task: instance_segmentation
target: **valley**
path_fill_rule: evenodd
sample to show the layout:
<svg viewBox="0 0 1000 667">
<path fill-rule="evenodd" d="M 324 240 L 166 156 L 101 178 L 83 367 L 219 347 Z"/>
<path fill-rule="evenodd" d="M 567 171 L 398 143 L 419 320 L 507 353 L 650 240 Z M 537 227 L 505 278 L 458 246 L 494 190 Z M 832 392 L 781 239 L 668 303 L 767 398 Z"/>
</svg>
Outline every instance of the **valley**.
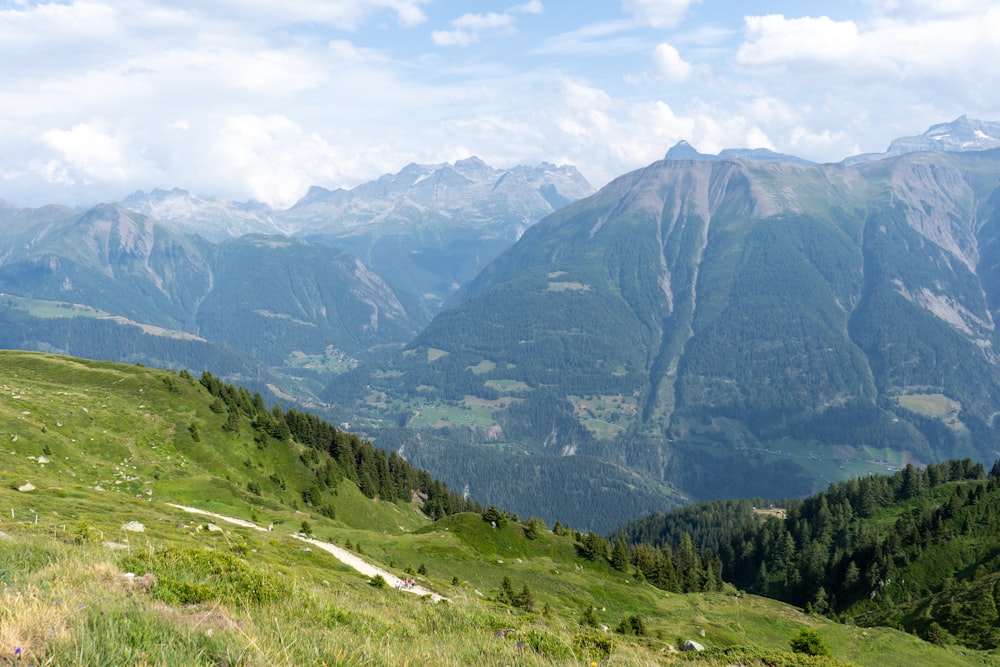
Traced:
<svg viewBox="0 0 1000 667">
<path fill-rule="evenodd" d="M 349 191 L 315 189 L 288 210 L 201 199 L 185 191 L 152 191 L 88 210 L 3 208 L 0 234 L 8 245 L 0 264 L 0 288 L 8 295 L 0 312 L 0 345 L 172 368 L 205 370 L 263 393 L 265 402 L 305 407 L 441 476 L 451 486 L 515 511 L 605 532 L 649 512 L 716 497 L 801 497 L 848 477 L 965 456 L 988 462 L 1000 454 L 994 411 L 1000 388 L 994 321 L 997 153 L 968 141 L 959 153 L 902 150 L 824 166 L 771 153 L 705 155 L 681 143 L 649 167 L 619 177 L 594 194 L 570 166 L 496 169 L 474 159 L 439 165 L 414 165 Z M 961 119 L 933 130 L 963 136 L 976 122 Z"/>
</svg>

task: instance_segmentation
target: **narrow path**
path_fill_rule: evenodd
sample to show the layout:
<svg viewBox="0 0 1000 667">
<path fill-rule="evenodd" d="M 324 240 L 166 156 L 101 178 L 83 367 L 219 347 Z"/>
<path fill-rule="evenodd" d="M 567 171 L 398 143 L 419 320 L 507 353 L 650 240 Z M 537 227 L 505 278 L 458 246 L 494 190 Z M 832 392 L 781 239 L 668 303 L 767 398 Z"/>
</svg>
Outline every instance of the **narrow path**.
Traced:
<svg viewBox="0 0 1000 667">
<path fill-rule="evenodd" d="M 313 545 L 329 553 L 345 564 L 366 576 L 371 577 L 381 575 L 385 580 L 387 584 L 398 590 L 423 596 L 428 595 L 436 602 L 448 599 L 425 587 L 416 584 L 410 587 L 405 587 L 402 579 L 382 568 L 368 562 L 351 552 L 336 545 L 299 534 L 292 533 L 291 537 Z M 169 503 L 165 503 L 170 506 L 187 512 L 211 517 L 226 522 L 264 532 L 269 530 L 252 522 L 215 513 L 192 507 Z"/>
</svg>

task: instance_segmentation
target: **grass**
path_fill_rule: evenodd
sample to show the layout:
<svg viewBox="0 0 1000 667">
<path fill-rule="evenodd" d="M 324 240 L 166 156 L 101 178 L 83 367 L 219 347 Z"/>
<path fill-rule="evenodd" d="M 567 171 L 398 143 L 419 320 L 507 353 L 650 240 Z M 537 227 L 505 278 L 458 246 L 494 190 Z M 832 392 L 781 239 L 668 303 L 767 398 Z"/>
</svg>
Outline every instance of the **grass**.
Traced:
<svg viewBox="0 0 1000 667">
<path fill-rule="evenodd" d="M 315 665 L 577 665 L 605 659 L 603 647 L 611 649 L 611 664 L 690 664 L 690 658 L 669 652 L 682 639 L 693 638 L 708 647 L 699 664 L 820 664 L 788 661 L 788 639 L 802 627 L 816 627 L 838 661 L 822 663 L 968 665 L 995 662 L 995 655 L 942 649 L 893 630 L 855 628 L 812 617 L 781 603 L 728 591 L 701 595 L 670 595 L 617 570 L 577 558 L 573 537 L 544 530 L 530 540 L 520 522 L 494 528 L 477 514 L 459 514 L 432 524 L 414 503 L 388 503 L 366 498 L 346 479 L 324 498 L 335 509 L 335 518 L 322 517 L 303 505 L 295 486 L 310 474 L 295 443 L 256 444 L 248 428 L 236 434 L 221 430 L 224 417 L 209 410 L 210 398 L 198 383 L 168 372 L 35 354 L 0 352 L 0 530 L 0 664 Z M 396 573 L 424 567 L 417 579 L 452 600 L 438 605 L 390 588 L 380 589 L 329 555 L 290 537 L 307 520 L 317 538 L 335 542 Z M 582 612 L 593 604 L 599 622 L 612 628 L 632 614 L 643 618 L 648 635 L 633 638 L 581 627 Z M 205 529 L 210 520 L 169 506 L 170 501 L 275 527 L 263 532 L 220 523 L 221 532 Z M 518 588 L 529 585 L 540 611 L 528 613 L 494 601 L 505 576 Z M 156 575 L 155 585 L 140 587 L 122 574 Z M 123 530 L 132 520 L 144 525 L 143 533 Z M 27 480 L 36 487 L 32 492 L 14 490 Z M 260 484 L 260 496 L 247 490 L 250 480 Z M 192 438 L 190 424 L 198 424 L 199 439 Z M 497 631 L 518 630 L 502 638 Z"/>
<path fill-rule="evenodd" d="M 502 393 L 518 393 L 530 391 L 531 387 L 527 384 L 521 381 L 515 380 L 507 380 L 501 379 L 499 380 L 488 380 L 484 383 L 486 387 L 492 388 Z"/>
<path fill-rule="evenodd" d="M 474 366 L 467 367 L 466 369 L 477 375 L 487 374 L 496 368 L 496 363 L 489 360 L 483 360 Z"/>
<path fill-rule="evenodd" d="M 903 408 L 926 417 L 939 420 L 958 435 L 968 435 L 968 429 L 959 417 L 962 407 L 960 403 L 939 393 L 913 393 L 911 394 L 902 394 L 896 397 L 897 404 Z"/>
<path fill-rule="evenodd" d="M 494 423 L 493 413 L 495 408 L 487 404 L 469 405 L 465 404 L 457 405 L 449 403 L 437 402 L 433 403 L 427 403 L 417 410 L 407 423 L 407 427 L 416 428 L 428 427 L 437 428 L 450 425 L 455 426 L 482 427 L 490 425 Z"/>
<path fill-rule="evenodd" d="M 289 368 L 310 370 L 325 374 L 337 375 L 345 373 L 353 369 L 358 365 L 358 361 L 335 349 L 329 345 L 322 354 L 309 354 L 299 351 L 292 353 L 285 361 L 285 366 Z"/>
<path fill-rule="evenodd" d="M 871 474 L 886 474 L 896 470 L 905 465 L 904 454 L 895 450 L 866 447 L 829 446 L 811 441 L 807 442 L 786 438 L 765 443 L 759 451 L 771 460 L 792 459 L 816 480 L 813 491 L 818 492 L 826 489 L 830 483 Z"/>
<path fill-rule="evenodd" d="M 288 665 L 298 664 L 419 665 L 581 664 L 580 640 L 592 633 L 613 645 L 613 664 L 691 664 L 667 648 L 692 636 L 712 650 L 699 664 L 734 664 L 712 660 L 724 648 L 742 647 L 745 655 L 785 655 L 789 637 L 802 627 L 816 627 L 839 661 L 821 664 L 981 664 L 991 658 L 985 654 L 960 655 L 891 630 L 855 628 L 833 624 L 768 600 L 735 594 L 667 595 L 643 585 L 599 580 L 597 568 L 570 569 L 569 595 L 542 584 L 532 571 L 565 562 L 557 536 L 546 535 L 555 556 L 511 574 L 516 586 L 526 580 L 551 609 L 549 615 L 513 611 L 489 599 L 494 590 L 475 592 L 470 582 L 457 585 L 449 602 L 435 605 L 390 589 L 375 589 L 351 572 L 325 564 L 321 554 L 305 552 L 278 536 L 257 533 L 245 536 L 248 557 L 233 555 L 227 541 L 208 545 L 202 530 L 189 535 L 190 547 L 169 546 L 152 537 L 153 545 L 122 554 L 62 534 L 52 537 L 41 524 L 18 525 L 0 544 L 0 562 L 8 579 L 0 583 L 0 663 L 11 660 L 17 647 L 33 664 Z M 649 636 L 632 638 L 582 629 L 577 618 L 584 603 L 596 604 L 599 622 L 614 625 L 624 616 L 619 604 L 645 617 Z M 146 591 L 121 575 L 146 571 L 157 573 L 157 583 Z M 175 580 L 185 580 L 201 594 L 180 600 Z M 429 549 L 423 551 L 431 574 L 441 566 Z M 470 525 L 465 547 L 486 538 Z M 495 542 L 500 550 L 519 541 L 509 535 Z M 510 627 L 519 632 L 504 639 L 496 634 Z M 539 650 L 518 651 L 517 641 Z M 472 522 L 467 515 L 451 525 Z M 742 664 L 780 664 L 745 660 Z M 420 534 L 432 540 L 436 530 Z"/>
<path fill-rule="evenodd" d="M 4 302 L 12 307 L 24 310 L 32 316 L 45 319 L 54 318 L 77 317 L 106 317 L 110 314 L 85 305 L 23 297 L 3 293 L 0 297 Z"/>
<path fill-rule="evenodd" d="M 434 348 L 427 348 L 427 362 L 431 363 L 449 354 L 449 352 L 442 350 Z"/>
<path fill-rule="evenodd" d="M 637 412 L 637 401 L 634 397 L 619 395 L 598 395 L 596 396 L 567 396 L 574 407 L 574 413 L 581 423 L 598 438 L 604 440 L 611 440 L 625 431 Z"/>
</svg>

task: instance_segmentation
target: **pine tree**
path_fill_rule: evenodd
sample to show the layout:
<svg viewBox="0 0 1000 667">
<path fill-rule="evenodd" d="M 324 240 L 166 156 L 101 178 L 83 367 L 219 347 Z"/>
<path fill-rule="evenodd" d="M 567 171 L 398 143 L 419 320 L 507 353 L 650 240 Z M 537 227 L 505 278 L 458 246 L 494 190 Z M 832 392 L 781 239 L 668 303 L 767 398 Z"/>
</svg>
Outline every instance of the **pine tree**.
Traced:
<svg viewBox="0 0 1000 667">
<path fill-rule="evenodd" d="M 675 552 L 675 566 L 680 584 L 681 592 L 697 592 L 701 586 L 702 576 L 700 559 L 696 551 L 690 533 L 684 532 L 681 537 L 681 541 Z"/>
<path fill-rule="evenodd" d="M 500 597 L 500 601 L 509 604 L 513 604 L 516 599 L 516 594 L 513 588 L 513 585 L 510 577 L 505 575 L 501 583 Z"/>
<path fill-rule="evenodd" d="M 628 570 L 630 552 L 623 536 L 619 535 L 617 539 L 611 555 L 611 565 L 617 570 L 624 572 Z"/>
<path fill-rule="evenodd" d="M 533 612 L 535 608 L 535 604 L 533 596 L 527 583 L 525 583 L 520 593 L 515 597 L 514 606 L 529 612 Z"/>
</svg>

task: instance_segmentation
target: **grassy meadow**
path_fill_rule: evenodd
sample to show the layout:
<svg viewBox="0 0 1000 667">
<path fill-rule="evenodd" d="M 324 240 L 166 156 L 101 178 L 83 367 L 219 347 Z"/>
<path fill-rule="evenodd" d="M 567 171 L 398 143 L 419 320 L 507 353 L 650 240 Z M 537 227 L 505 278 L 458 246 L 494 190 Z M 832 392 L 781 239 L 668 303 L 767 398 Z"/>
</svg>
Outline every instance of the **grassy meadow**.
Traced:
<svg viewBox="0 0 1000 667">
<path fill-rule="evenodd" d="M 531 540 L 525 524 L 515 520 L 495 527 L 474 513 L 455 514 L 432 523 L 420 509 L 419 498 L 395 504 L 366 497 L 346 478 L 323 498 L 336 511 L 323 516 L 302 500 L 302 486 L 310 479 L 309 458 L 295 442 L 260 444 L 247 423 L 235 431 L 225 429 L 226 415 L 212 411 L 212 396 L 190 375 L 32 353 L 0 352 L 0 651 L 0 665 L 732 665 L 998 665 L 995 655 L 937 647 L 899 631 L 840 625 L 782 604 L 729 589 L 714 594 L 666 594 L 628 573 L 578 557 L 573 536 L 542 530 Z M 411 576 L 448 599 L 440 603 L 376 584 L 329 555 L 292 537 L 301 531 L 338 545 L 400 576 Z M 802 628 L 817 629 L 833 657 L 812 657 L 790 651 L 789 639 Z M 498 600 L 505 576 L 516 590 L 531 588 L 533 610 L 513 607 Z M 260 531 L 188 513 L 169 503 L 191 506 L 274 528 Z M 631 615 L 642 618 L 642 637 L 613 631 Z M 684 639 L 698 640 L 708 650 L 695 654 L 675 651 Z M 597 627 L 582 622 L 592 606 Z M 125 528 L 133 521 L 142 525 L 142 532 Z"/>
</svg>

